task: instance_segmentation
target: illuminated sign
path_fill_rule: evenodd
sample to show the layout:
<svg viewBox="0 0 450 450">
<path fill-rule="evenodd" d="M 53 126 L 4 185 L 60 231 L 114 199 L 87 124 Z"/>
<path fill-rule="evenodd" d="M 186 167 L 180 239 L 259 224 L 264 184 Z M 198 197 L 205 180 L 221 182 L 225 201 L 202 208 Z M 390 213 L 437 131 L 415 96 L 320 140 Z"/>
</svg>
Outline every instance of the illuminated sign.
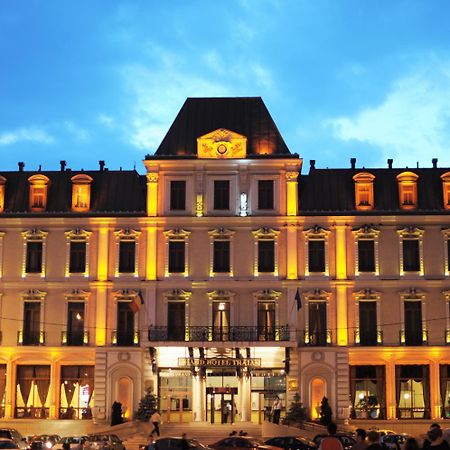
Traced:
<svg viewBox="0 0 450 450">
<path fill-rule="evenodd" d="M 210 368 L 221 367 L 238 367 L 257 368 L 261 367 L 261 358 L 248 358 L 244 359 L 234 358 L 178 358 L 178 367 L 183 368 L 189 368 L 202 366 Z"/>
</svg>

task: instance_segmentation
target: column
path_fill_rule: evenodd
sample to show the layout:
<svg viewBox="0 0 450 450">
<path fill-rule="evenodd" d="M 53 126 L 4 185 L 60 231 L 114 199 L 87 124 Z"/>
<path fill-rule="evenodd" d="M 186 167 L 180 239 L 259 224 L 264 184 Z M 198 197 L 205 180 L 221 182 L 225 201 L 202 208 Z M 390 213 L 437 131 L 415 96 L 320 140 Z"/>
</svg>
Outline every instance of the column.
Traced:
<svg viewBox="0 0 450 450">
<path fill-rule="evenodd" d="M 391 360 L 386 363 L 386 381 L 385 379 L 386 385 L 386 408 L 387 420 L 396 419 L 396 396 L 395 367 L 395 363 Z"/>
<path fill-rule="evenodd" d="M 336 305 L 337 327 L 337 345 L 342 346 L 348 345 L 348 331 L 347 308 L 347 287 L 344 285 L 336 285 Z"/>
<path fill-rule="evenodd" d="M 156 217 L 158 208 L 158 180 L 159 176 L 158 173 L 152 172 L 147 173 L 147 215 L 150 217 Z"/>
<path fill-rule="evenodd" d="M 246 372 L 239 380 L 239 385 L 238 383 L 239 388 L 240 400 L 240 405 L 236 405 L 241 416 L 241 421 L 246 422 L 251 420 L 251 383 L 250 378 Z"/>
<path fill-rule="evenodd" d="M 157 232 L 156 225 L 147 228 L 147 241 L 146 264 L 146 280 L 156 280 L 157 276 Z"/>
<path fill-rule="evenodd" d="M 347 279 L 347 268 L 346 241 L 346 237 L 347 225 L 335 225 L 335 247 L 336 251 L 335 255 L 336 271 L 336 280 L 343 280 Z"/>
<path fill-rule="evenodd" d="M 47 401 L 50 405 L 49 410 L 49 419 L 58 419 L 59 405 L 59 393 L 60 377 L 58 371 L 58 366 L 53 360 L 50 365 L 50 383 Z"/>
<path fill-rule="evenodd" d="M 297 247 L 298 243 L 297 228 L 295 223 L 287 225 L 286 247 L 287 279 L 298 279 L 298 260 Z"/>
<path fill-rule="evenodd" d="M 441 408 L 440 385 L 440 378 L 439 361 L 430 361 L 429 371 L 430 369 L 430 397 L 431 413 L 431 417 L 433 420 L 437 420 L 441 419 Z"/>
<path fill-rule="evenodd" d="M 16 381 L 15 376 L 16 378 L 16 370 L 13 370 L 13 363 L 10 361 L 7 362 L 6 373 L 5 400 L 5 419 L 10 419 L 14 417 L 14 413 L 13 406 L 15 403 Z"/>
<path fill-rule="evenodd" d="M 107 287 L 106 282 L 108 279 L 108 272 L 109 260 L 108 256 L 109 246 L 109 230 L 107 226 L 102 226 L 98 232 L 98 246 L 97 275 L 97 279 L 100 283 L 97 284 L 96 300 L 96 322 L 95 326 L 96 332 L 95 341 L 97 346 L 102 346 L 106 345 L 107 313 Z"/>
<path fill-rule="evenodd" d="M 296 216 L 298 207 L 298 172 L 294 171 L 286 172 L 286 179 L 287 183 L 286 194 L 286 216 Z"/>
<path fill-rule="evenodd" d="M 192 402 L 193 420 L 196 422 L 201 422 L 205 420 L 204 413 L 204 405 L 205 381 L 198 375 L 193 376 L 192 397 Z"/>
</svg>

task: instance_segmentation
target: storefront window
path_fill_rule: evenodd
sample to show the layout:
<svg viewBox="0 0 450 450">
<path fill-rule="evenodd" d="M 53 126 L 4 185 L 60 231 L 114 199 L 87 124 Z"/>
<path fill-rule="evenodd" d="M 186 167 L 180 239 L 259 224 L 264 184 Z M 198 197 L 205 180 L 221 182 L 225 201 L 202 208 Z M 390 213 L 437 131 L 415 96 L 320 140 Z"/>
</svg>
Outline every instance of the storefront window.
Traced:
<svg viewBox="0 0 450 450">
<path fill-rule="evenodd" d="M 282 411 L 286 409 L 285 397 L 286 391 L 286 377 L 284 371 L 280 369 L 270 369 L 266 370 L 252 370 L 251 375 L 251 397 L 252 421 L 257 422 L 261 422 L 261 418 L 269 421 L 273 402 L 277 396 L 280 398 L 282 405 Z"/>
<path fill-rule="evenodd" d="M 386 417 L 385 412 L 385 366 L 350 366 L 350 383 L 351 403 L 352 407 L 351 416 L 354 419 L 382 419 Z"/>
<path fill-rule="evenodd" d="M 5 401 L 6 381 L 6 365 L 0 365 L 0 417 L 4 417 L 5 413 Z"/>
<path fill-rule="evenodd" d="M 49 417 L 49 405 L 47 401 L 50 384 L 50 366 L 42 365 L 33 366 L 31 365 L 17 365 L 15 418 L 23 418 L 44 419 Z"/>
<path fill-rule="evenodd" d="M 404 366 L 396 366 L 396 390 L 397 412 L 397 418 L 402 419 L 430 419 L 430 396 L 429 373 L 429 366 L 423 365 L 406 365 Z"/>
<path fill-rule="evenodd" d="M 61 366 L 61 389 L 59 415 L 59 419 L 92 419 L 92 414 L 91 405 L 93 404 L 94 386 L 94 366 Z"/>
<path fill-rule="evenodd" d="M 441 414 L 442 418 L 450 419 L 450 365 L 440 365 L 440 385 L 441 407 Z"/>
<path fill-rule="evenodd" d="M 163 420 L 167 422 L 190 422 L 192 419 L 192 372 L 183 370 L 161 369 L 159 373 L 159 393 L 160 409 Z"/>
</svg>

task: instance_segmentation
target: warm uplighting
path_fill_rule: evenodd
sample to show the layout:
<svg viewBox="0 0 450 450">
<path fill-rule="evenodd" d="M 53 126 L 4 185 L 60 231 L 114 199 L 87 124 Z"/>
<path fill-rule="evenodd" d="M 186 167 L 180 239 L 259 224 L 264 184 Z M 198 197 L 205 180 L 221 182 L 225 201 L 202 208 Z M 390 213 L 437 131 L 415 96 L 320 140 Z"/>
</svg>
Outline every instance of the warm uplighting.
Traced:
<svg viewBox="0 0 450 450">
<path fill-rule="evenodd" d="M 419 177 L 415 174 L 407 171 L 400 174 L 396 177 L 398 182 L 399 194 L 399 204 L 401 209 L 409 210 L 417 208 L 417 181 Z"/>
</svg>

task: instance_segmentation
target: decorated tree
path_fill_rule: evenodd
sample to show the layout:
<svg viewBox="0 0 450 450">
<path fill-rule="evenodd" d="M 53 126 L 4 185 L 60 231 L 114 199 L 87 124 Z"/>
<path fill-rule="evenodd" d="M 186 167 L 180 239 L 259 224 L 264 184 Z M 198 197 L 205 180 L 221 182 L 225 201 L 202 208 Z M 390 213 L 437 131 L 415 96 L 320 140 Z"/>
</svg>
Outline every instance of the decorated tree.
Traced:
<svg viewBox="0 0 450 450">
<path fill-rule="evenodd" d="M 325 426 L 328 426 L 332 421 L 332 410 L 328 402 L 328 398 L 327 397 L 323 397 L 320 407 L 320 423 Z"/>
<path fill-rule="evenodd" d="M 293 401 L 290 406 L 289 410 L 286 411 L 286 415 L 282 423 L 288 425 L 293 424 L 299 424 L 307 420 L 307 410 L 303 405 L 300 400 L 300 396 L 298 393 L 294 393 Z"/>
<path fill-rule="evenodd" d="M 136 420 L 147 421 L 151 416 L 158 408 L 158 401 L 157 397 L 153 394 L 151 389 L 149 387 L 146 391 L 145 396 L 140 400 L 138 408 L 136 415 Z"/>
</svg>

